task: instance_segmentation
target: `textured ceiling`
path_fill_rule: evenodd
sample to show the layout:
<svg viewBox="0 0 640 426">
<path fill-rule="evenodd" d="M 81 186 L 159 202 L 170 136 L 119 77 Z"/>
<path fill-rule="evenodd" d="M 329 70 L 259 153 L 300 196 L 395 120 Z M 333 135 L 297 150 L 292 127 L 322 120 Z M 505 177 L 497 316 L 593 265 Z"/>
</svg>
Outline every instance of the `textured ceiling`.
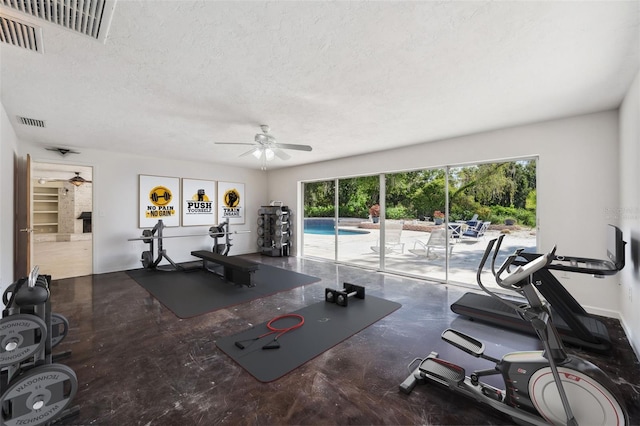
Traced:
<svg viewBox="0 0 640 426">
<path fill-rule="evenodd" d="M 324 2 L 122 1 L 117 2 L 105 44 L 42 21 L 44 55 L 0 43 L 1 99 L 19 138 L 43 146 L 61 146 L 75 149 L 92 148 L 153 156 L 215 162 L 257 168 L 261 165 L 251 156 L 238 158 L 249 146 L 214 145 L 214 141 L 251 143 L 261 124 L 268 124 L 279 143 L 312 145 L 313 152 L 289 151 L 291 160 L 273 160 L 270 169 L 355 155 L 515 125 L 618 107 L 639 67 L 640 1 L 627 2 Z M 17 115 L 46 121 L 46 128 L 29 127 L 17 123 Z"/>
</svg>

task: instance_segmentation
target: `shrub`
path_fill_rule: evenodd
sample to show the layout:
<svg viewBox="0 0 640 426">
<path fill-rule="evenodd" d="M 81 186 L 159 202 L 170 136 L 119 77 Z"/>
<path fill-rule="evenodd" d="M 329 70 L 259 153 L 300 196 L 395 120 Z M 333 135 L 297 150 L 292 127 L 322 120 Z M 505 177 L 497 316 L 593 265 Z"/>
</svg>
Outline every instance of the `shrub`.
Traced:
<svg viewBox="0 0 640 426">
<path fill-rule="evenodd" d="M 389 219 L 396 220 L 412 218 L 416 216 L 403 206 L 397 206 L 395 207 L 390 207 L 386 209 L 386 218 Z"/>
<path fill-rule="evenodd" d="M 536 225 L 536 221 L 535 212 L 520 208 L 506 207 L 496 205 L 490 207 L 490 212 L 487 219 L 483 219 L 493 222 L 491 223 L 503 223 L 507 218 L 515 219 L 518 224 L 533 227 Z"/>
</svg>

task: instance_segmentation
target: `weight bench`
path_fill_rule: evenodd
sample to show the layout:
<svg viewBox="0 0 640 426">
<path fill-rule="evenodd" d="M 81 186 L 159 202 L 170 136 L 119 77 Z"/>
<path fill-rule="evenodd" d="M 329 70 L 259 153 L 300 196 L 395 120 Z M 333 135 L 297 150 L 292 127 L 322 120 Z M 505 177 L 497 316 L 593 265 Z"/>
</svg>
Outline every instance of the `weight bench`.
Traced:
<svg viewBox="0 0 640 426">
<path fill-rule="evenodd" d="M 239 285 L 245 285 L 249 287 L 256 286 L 253 282 L 253 273 L 259 268 L 259 264 L 254 262 L 237 257 L 232 257 L 219 254 L 204 250 L 192 251 L 190 255 L 203 259 L 203 268 L 207 270 L 206 263 L 207 261 L 215 263 L 223 266 L 223 275 L 226 280 Z"/>
</svg>

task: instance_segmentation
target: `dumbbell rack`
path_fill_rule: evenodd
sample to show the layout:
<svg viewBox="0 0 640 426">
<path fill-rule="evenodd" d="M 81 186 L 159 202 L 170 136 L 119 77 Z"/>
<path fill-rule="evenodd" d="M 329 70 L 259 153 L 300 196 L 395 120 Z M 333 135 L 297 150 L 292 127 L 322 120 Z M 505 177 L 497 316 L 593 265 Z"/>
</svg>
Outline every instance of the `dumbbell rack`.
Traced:
<svg viewBox="0 0 640 426">
<path fill-rule="evenodd" d="M 261 254 L 276 257 L 289 256 L 292 242 L 291 210 L 287 206 L 281 205 L 271 205 L 267 206 L 261 206 L 258 210 L 258 217 L 257 221 L 258 225 L 258 232 L 257 244 L 260 250 Z"/>
</svg>

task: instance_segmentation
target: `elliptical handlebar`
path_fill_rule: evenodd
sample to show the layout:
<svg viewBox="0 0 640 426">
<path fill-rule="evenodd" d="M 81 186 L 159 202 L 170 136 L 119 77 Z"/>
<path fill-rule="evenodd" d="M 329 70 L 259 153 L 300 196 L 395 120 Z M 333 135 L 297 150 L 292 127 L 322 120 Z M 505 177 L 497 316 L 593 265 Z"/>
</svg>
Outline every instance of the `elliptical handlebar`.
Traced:
<svg viewBox="0 0 640 426">
<path fill-rule="evenodd" d="M 477 270 L 477 282 L 483 290 L 487 291 L 481 280 L 481 274 L 488 258 L 492 251 L 494 252 L 491 263 L 491 270 L 496 280 L 497 284 L 504 288 L 519 291 L 522 286 L 517 284 L 533 274 L 537 271 L 549 265 L 555 257 L 556 245 L 550 252 L 536 258 L 523 265 L 518 265 L 514 271 L 510 270 L 511 265 L 520 255 L 523 249 L 516 250 L 513 254 L 509 255 L 499 268 L 497 273 L 495 267 L 496 261 L 504 235 L 502 235 L 495 239 L 490 240 L 486 248 Z"/>
<path fill-rule="evenodd" d="M 550 252 L 540 256 L 533 260 L 523 265 L 518 265 L 516 269 L 512 272 L 508 269 L 522 250 L 517 251 L 516 253 L 508 257 L 495 275 L 496 281 L 497 284 L 504 288 L 515 290 L 522 288 L 518 283 L 528 278 L 534 273 L 550 264 L 555 257 L 556 245 Z M 503 279 L 502 276 L 505 271 L 507 274 Z"/>
<path fill-rule="evenodd" d="M 545 267 L 554 259 L 556 246 L 550 252 L 535 259 L 523 265 L 519 265 L 512 271 L 510 269 L 514 262 L 520 255 L 523 249 L 519 249 L 509 255 L 496 272 L 496 261 L 504 235 L 500 235 L 497 239 L 490 240 L 486 248 L 477 270 L 477 283 L 485 293 L 521 314 L 526 314 L 527 309 L 500 296 L 487 288 L 482 282 L 481 275 L 485 265 L 492 251 L 494 251 L 491 262 L 491 271 L 498 285 L 503 288 L 516 291 L 522 294 L 529 302 L 538 306 L 540 301 L 532 300 L 536 296 L 528 291 L 524 291 L 524 287 L 530 283 L 529 280 L 533 273 Z"/>
</svg>

